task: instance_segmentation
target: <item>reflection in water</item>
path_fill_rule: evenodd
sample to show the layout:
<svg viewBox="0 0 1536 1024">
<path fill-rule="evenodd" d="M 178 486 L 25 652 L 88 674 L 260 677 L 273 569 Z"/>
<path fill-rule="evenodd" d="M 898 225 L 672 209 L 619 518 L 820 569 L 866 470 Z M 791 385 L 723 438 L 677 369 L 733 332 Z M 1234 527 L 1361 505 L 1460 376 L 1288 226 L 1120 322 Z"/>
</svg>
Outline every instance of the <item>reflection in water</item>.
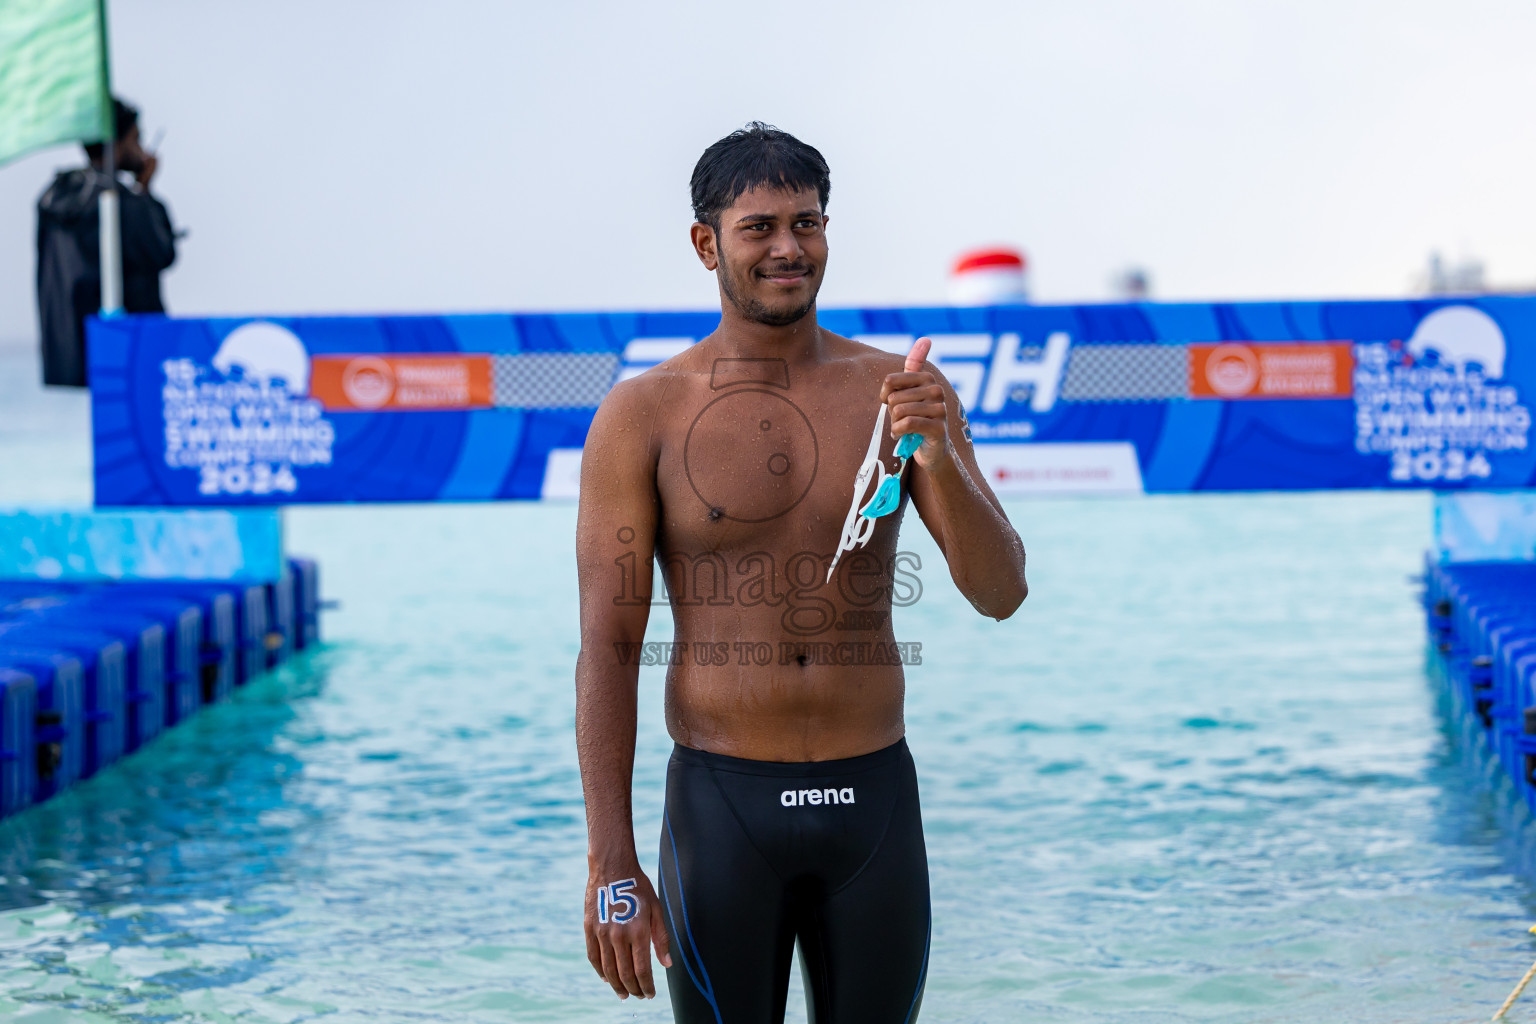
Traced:
<svg viewBox="0 0 1536 1024">
<path fill-rule="evenodd" d="M 318 651 L 260 679 L 66 794 L 0 823 L 0 948 L 7 981 L 31 980 L 9 992 L 18 1002 L 0 999 L 0 1009 L 38 1002 L 71 1009 L 123 1010 L 131 1020 L 181 993 L 257 976 L 270 957 L 245 953 L 235 962 L 205 955 L 211 944 L 232 950 L 285 908 L 247 903 L 252 890 L 321 869 L 310 855 L 314 834 L 324 827 L 326 813 L 294 791 L 303 768 L 290 737 L 301 735 L 304 703 L 322 693 L 333 651 Z M 162 951 L 193 949 L 183 965 L 139 975 L 130 965 L 141 959 L 131 952 L 150 944 Z"/>
<path fill-rule="evenodd" d="M 57 798 L 0 823 L 0 910 L 45 904 L 55 894 L 67 892 L 84 907 L 144 892 L 173 897 L 190 884 L 205 898 L 237 891 L 268 874 L 296 870 L 293 848 L 304 841 L 300 821 L 319 822 L 321 814 L 288 799 L 301 762 L 276 739 L 300 715 L 295 702 L 319 694 L 324 684 L 327 656 L 323 651 L 241 689 L 232 701 L 207 708 L 187 724 L 165 732 L 154 743 Z"/>
<path fill-rule="evenodd" d="M 1427 674 L 1433 682 L 1438 740 L 1426 773 L 1439 787 L 1433 802 L 1436 813 L 1433 840 L 1451 847 L 1487 848 L 1498 852 L 1497 870 L 1536 883 L 1536 821 L 1494 752 L 1488 747 L 1481 728 L 1464 716 L 1456 715 L 1442 658 L 1426 646 L 1425 657 Z M 1536 889 L 1521 892 L 1520 901 L 1536 923 Z"/>
</svg>

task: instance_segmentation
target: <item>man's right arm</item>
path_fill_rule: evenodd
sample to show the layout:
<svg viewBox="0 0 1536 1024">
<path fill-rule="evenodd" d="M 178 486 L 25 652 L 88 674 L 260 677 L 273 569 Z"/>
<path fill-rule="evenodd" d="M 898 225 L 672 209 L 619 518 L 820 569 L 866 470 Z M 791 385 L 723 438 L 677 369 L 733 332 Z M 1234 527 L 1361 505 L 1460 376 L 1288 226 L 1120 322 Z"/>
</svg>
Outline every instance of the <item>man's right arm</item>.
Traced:
<svg viewBox="0 0 1536 1024">
<path fill-rule="evenodd" d="M 125 270 L 138 273 L 155 273 L 165 270 L 174 263 L 176 256 L 175 235 L 166 206 L 148 192 L 136 193 L 121 188 L 120 213 L 122 228 L 123 259 Z"/>
<path fill-rule="evenodd" d="M 584 447 L 576 541 L 580 597 L 581 649 L 576 670 L 576 732 L 589 835 L 589 877 L 585 917 L 589 961 L 619 995 L 655 996 L 649 949 L 653 941 L 663 965 L 670 966 L 665 923 L 652 887 L 640 869 L 633 835 L 631 792 L 637 711 L 638 656 L 648 619 L 652 562 L 659 509 L 655 480 L 653 380 L 637 380 L 617 384 L 596 413 Z M 599 889 L 634 882 L 620 894 L 638 902 L 634 914 L 622 899 L 607 915 L 599 911 Z"/>
</svg>

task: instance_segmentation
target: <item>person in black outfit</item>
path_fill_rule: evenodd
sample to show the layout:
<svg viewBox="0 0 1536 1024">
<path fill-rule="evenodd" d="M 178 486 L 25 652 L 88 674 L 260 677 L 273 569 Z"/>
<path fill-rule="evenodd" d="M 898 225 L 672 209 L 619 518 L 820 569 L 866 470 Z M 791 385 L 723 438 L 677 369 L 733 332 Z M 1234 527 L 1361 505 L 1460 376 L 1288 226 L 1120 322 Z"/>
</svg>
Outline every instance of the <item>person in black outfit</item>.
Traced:
<svg viewBox="0 0 1536 1024">
<path fill-rule="evenodd" d="M 110 182 L 104 168 L 104 146 L 100 142 L 85 145 L 90 166 L 60 172 L 37 202 L 37 289 L 45 385 L 87 386 L 84 318 L 99 311 L 101 301 L 99 196 L 111 184 L 119 191 L 124 311 L 131 313 L 164 313 L 159 274 L 175 262 L 176 238 L 166 206 L 148 191 L 157 167 L 157 157 L 141 146 L 136 108 L 114 98 L 115 143 L 114 154 L 116 169 L 134 176 L 134 183 Z"/>
</svg>

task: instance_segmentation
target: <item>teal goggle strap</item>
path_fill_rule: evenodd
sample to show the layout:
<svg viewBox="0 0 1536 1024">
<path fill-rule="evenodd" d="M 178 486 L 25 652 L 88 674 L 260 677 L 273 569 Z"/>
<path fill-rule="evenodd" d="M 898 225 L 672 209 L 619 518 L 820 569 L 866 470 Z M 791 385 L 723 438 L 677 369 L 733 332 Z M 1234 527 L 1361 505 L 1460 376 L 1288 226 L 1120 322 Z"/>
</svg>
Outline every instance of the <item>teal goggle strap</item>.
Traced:
<svg viewBox="0 0 1536 1024">
<path fill-rule="evenodd" d="M 880 458 L 880 450 L 885 426 L 887 406 L 882 402 L 865 457 L 856 476 L 852 501 L 844 525 L 838 548 L 831 563 L 827 576 L 828 583 L 843 552 L 865 546 L 873 535 L 875 520 L 896 510 L 900 503 L 900 480 L 908 460 L 922 443 L 922 435 L 912 434 L 904 435 L 898 442 L 895 454 L 901 460 L 894 474 L 887 472 Z M 861 507 L 860 502 L 872 481 L 877 482 L 873 498 Z"/>
</svg>

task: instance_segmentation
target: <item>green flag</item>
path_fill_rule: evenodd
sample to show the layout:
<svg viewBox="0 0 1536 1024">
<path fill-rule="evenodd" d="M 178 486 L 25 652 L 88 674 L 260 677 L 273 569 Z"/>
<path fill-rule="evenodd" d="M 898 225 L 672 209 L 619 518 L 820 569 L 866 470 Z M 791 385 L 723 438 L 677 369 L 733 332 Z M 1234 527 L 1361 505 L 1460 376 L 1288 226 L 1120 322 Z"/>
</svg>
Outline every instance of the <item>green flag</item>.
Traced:
<svg viewBox="0 0 1536 1024">
<path fill-rule="evenodd" d="M 92 142 L 110 138 L 113 133 L 105 32 L 105 0 L 0 0 L 0 165 L 35 149 L 66 142 Z"/>
</svg>

